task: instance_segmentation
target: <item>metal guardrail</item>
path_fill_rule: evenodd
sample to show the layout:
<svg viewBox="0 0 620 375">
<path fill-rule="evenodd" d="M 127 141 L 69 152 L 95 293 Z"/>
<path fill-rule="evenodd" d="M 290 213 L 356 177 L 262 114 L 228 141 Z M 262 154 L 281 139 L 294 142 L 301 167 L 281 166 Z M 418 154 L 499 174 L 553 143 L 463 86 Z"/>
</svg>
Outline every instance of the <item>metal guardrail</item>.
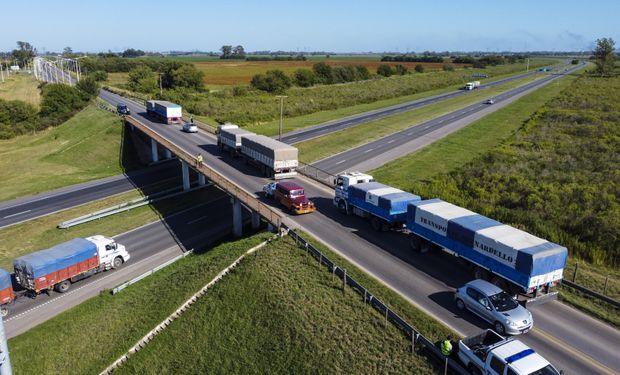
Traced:
<svg viewBox="0 0 620 375">
<path fill-rule="evenodd" d="M 362 296 L 363 296 L 364 302 L 369 304 L 383 314 L 387 322 L 391 322 L 394 326 L 411 338 L 411 345 L 412 353 L 417 347 L 439 363 L 444 367 L 444 374 L 450 373 L 462 375 L 469 375 L 468 371 L 462 367 L 460 363 L 451 358 L 444 356 L 431 340 L 425 337 L 410 324 L 389 308 L 386 304 L 376 297 L 367 289 L 347 274 L 346 270 L 338 266 L 320 251 L 294 231 L 287 228 L 288 230 L 288 235 L 295 239 L 296 244 L 302 248 L 310 255 L 317 259 L 320 265 L 325 265 L 332 274 L 343 280 L 343 288 L 348 285 Z"/>
<path fill-rule="evenodd" d="M 301 174 L 325 185 L 332 188 L 335 186 L 334 181 L 336 176 L 320 169 L 312 165 L 301 162 L 300 161 L 298 166 L 297 171 Z"/>
<path fill-rule="evenodd" d="M 612 305 L 620 309 L 620 301 L 616 300 L 601 293 L 595 291 L 583 286 L 568 280 L 564 279 L 562 282 L 562 284 L 575 289 L 592 297 L 596 298 Z"/>
<path fill-rule="evenodd" d="M 198 171 L 214 184 L 220 187 L 230 195 L 241 202 L 248 209 L 256 212 L 277 228 L 281 226 L 283 218 L 282 214 L 277 210 L 262 202 L 252 194 L 244 190 L 229 179 L 213 169 L 205 163 L 197 165 L 195 156 L 188 153 L 172 142 L 146 126 L 132 116 L 125 116 L 125 121 L 138 129 L 161 145 L 169 150 Z"/>
</svg>

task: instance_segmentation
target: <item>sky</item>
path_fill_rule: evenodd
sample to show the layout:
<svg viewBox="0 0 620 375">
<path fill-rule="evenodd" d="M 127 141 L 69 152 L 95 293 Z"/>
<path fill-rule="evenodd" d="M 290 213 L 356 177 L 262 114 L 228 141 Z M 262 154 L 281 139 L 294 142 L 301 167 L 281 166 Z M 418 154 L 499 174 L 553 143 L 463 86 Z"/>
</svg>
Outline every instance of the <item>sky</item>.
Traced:
<svg viewBox="0 0 620 375">
<path fill-rule="evenodd" d="M 52 1 L 32 0 L 26 3 L 9 2 L 3 5 L 0 27 L 0 52 L 15 49 L 17 40 L 30 42 L 41 52 L 60 51 L 67 46 L 80 52 L 121 51 L 131 48 L 153 51 L 183 50 L 218 51 L 222 45 L 243 45 L 246 51 L 275 50 L 299 51 L 364 52 L 481 51 L 575 51 L 592 50 L 596 38 L 611 37 L 620 44 L 620 0 L 577 1 L 535 0 L 510 1 L 446 0 L 437 1 L 397 0 L 330 0 L 297 1 L 263 0 L 236 1 L 186 0 L 167 1 L 117 0 L 58 0 Z"/>
</svg>

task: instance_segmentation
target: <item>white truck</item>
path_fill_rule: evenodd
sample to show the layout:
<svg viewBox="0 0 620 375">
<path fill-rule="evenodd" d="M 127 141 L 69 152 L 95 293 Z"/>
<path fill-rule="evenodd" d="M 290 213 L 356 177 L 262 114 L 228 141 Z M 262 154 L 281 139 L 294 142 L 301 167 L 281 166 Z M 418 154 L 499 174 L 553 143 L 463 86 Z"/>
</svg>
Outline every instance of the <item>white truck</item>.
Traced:
<svg viewBox="0 0 620 375">
<path fill-rule="evenodd" d="M 465 90 L 473 90 L 479 88 L 481 84 L 480 81 L 471 81 L 473 82 L 468 82 L 464 87 Z"/>
<path fill-rule="evenodd" d="M 262 135 L 252 134 L 246 134 L 241 137 L 241 153 L 245 159 L 246 163 L 255 165 L 259 168 L 264 176 L 276 179 L 292 178 L 297 175 L 296 170 L 298 166 L 298 149 L 292 146 L 276 140 Z"/>
<path fill-rule="evenodd" d="M 217 143 L 220 151 L 227 151 L 234 157 L 240 155 L 242 143 L 241 140 L 243 136 L 255 134 L 247 130 L 238 127 L 238 125 L 227 123 L 228 124 L 219 125 L 217 133 L 218 133 L 218 138 Z"/>
<path fill-rule="evenodd" d="M 505 338 L 489 329 L 477 335 L 464 338 L 458 342 L 458 359 L 471 374 L 478 375 L 561 375 L 562 371 L 558 372 L 547 360 L 520 341 L 512 338 Z"/>
<path fill-rule="evenodd" d="M 167 124 L 182 124 L 182 108 L 180 105 L 166 101 L 150 100 L 146 102 L 146 107 L 147 115 L 158 120 Z"/>
</svg>

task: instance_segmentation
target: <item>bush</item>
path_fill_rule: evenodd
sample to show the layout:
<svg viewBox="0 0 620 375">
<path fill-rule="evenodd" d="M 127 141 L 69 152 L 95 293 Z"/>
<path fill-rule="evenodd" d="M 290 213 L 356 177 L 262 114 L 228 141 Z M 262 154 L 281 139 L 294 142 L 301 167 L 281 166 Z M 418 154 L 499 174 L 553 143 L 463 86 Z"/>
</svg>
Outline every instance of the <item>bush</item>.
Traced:
<svg viewBox="0 0 620 375">
<path fill-rule="evenodd" d="M 371 78 L 371 75 L 367 67 L 362 65 L 356 65 L 355 68 L 357 72 L 357 76 L 359 80 L 367 80 Z"/>
<path fill-rule="evenodd" d="M 107 80 L 108 76 L 108 73 L 104 71 L 99 70 L 94 72 L 90 75 L 96 80 L 94 81 L 98 81 L 98 82 Z"/>
<path fill-rule="evenodd" d="M 357 75 L 356 70 L 353 66 L 348 65 L 336 66 L 332 68 L 333 83 L 339 83 L 352 82 L 357 80 Z"/>
<path fill-rule="evenodd" d="M 152 70 L 146 66 L 143 65 L 133 69 L 129 72 L 128 82 L 128 86 L 134 91 L 146 93 L 152 93 L 158 89 L 158 83 L 157 78 Z"/>
<path fill-rule="evenodd" d="M 445 71 L 453 71 L 455 70 L 454 65 L 450 63 L 446 63 L 445 65 L 444 63 L 442 69 Z"/>
<path fill-rule="evenodd" d="M 258 74 L 253 77 L 251 81 L 251 85 L 256 88 L 260 90 L 272 93 L 283 93 L 286 89 L 290 88 L 292 84 L 290 79 L 285 73 L 280 70 L 271 70 L 263 74 Z"/>
<path fill-rule="evenodd" d="M 42 97 L 40 109 L 40 114 L 45 125 L 56 125 L 68 119 L 76 112 L 82 109 L 88 103 L 76 88 L 62 84 L 49 84 L 44 86 L 41 93 Z"/>
<path fill-rule="evenodd" d="M 315 75 L 317 83 L 328 84 L 333 83 L 332 67 L 323 62 L 321 62 L 313 65 L 313 71 Z"/>
<path fill-rule="evenodd" d="M 88 100 L 99 95 L 99 85 L 94 77 L 88 76 L 83 78 L 76 84 L 76 88 L 83 94 L 83 99 Z"/>
<path fill-rule="evenodd" d="M 0 99 L 0 139 L 8 139 L 20 134 L 24 134 L 30 131 L 37 129 L 37 109 L 32 105 L 19 100 L 9 101 Z"/>
<path fill-rule="evenodd" d="M 314 85 L 315 81 L 315 76 L 314 72 L 308 69 L 299 69 L 295 71 L 294 76 L 294 81 L 297 86 L 304 87 L 309 87 Z"/>
<path fill-rule="evenodd" d="M 248 94 L 248 88 L 245 86 L 234 86 L 232 89 L 232 95 L 237 97 L 242 96 L 244 96 Z"/>
<path fill-rule="evenodd" d="M 397 64 L 396 66 L 395 64 L 394 70 L 395 74 L 399 75 L 403 75 L 408 74 L 408 70 L 407 67 L 401 64 Z"/>
<path fill-rule="evenodd" d="M 414 69 L 417 73 L 423 73 L 425 70 L 424 66 L 421 64 L 417 64 Z"/>
<path fill-rule="evenodd" d="M 195 65 L 191 64 L 183 64 L 183 65 L 166 73 L 171 76 L 171 81 L 168 86 L 168 88 L 187 88 L 195 90 L 201 90 L 203 87 L 203 79 L 204 73 L 198 70 Z"/>
<path fill-rule="evenodd" d="M 392 68 L 387 64 L 382 64 L 378 66 L 377 70 L 377 74 L 386 77 L 390 77 L 393 73 Z"/>
</svg>

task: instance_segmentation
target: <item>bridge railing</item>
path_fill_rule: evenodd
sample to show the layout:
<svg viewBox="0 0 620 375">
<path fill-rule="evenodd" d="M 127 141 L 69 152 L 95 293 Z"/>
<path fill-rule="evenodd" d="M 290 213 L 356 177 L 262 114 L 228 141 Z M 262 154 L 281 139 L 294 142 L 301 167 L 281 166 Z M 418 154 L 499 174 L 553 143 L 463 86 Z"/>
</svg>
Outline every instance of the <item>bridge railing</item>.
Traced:
<svg viewBox="0 0 620 375">
<path fill-rule="evenodd" d="M 246 191 L 221 174 L 205 164 L 197 165 L 196 158 L 175 144 L 143 124 L 132 116 L 125 116 L 125 121 L 134 126 L 161 145 L 186 162 L 202 174 L 213 183 L 241 202 L 245 206 L 249 209 L 256 212 L 277 228 L 281 226 L 283 217 L 280 212 L 263 203 L 252 194 Z"/>
</svg>

